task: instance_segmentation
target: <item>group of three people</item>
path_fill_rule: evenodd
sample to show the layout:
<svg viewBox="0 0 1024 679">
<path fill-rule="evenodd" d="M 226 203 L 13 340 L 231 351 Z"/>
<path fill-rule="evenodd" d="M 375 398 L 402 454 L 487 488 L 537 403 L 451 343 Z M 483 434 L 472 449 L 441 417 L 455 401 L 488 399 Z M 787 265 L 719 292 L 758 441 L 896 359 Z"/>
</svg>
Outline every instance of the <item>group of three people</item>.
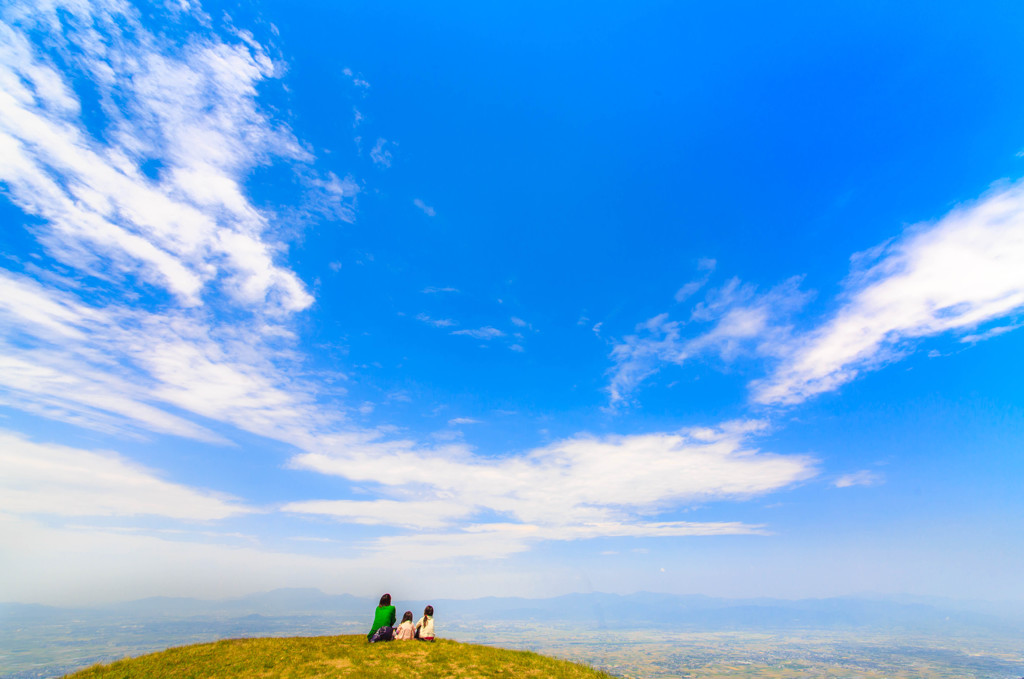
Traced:
<svg viewBox="0 0 1024 679">
<path fill-rule="evenodd" d="M 434 641 L 433 607 L 429 605 L 425 607 L 423 617 L 413 625 L 413 615 L 411 611 L 406 611 L 400 624 L 396 627 L 396 609 L 391 603 L 391 594 L 385 593 L 381 598 L 378 606 L 375 611 L 373 625 L 367 636 L 369 642 L 373 642 L 397 640 L 409 640 Z"/>
</svg>

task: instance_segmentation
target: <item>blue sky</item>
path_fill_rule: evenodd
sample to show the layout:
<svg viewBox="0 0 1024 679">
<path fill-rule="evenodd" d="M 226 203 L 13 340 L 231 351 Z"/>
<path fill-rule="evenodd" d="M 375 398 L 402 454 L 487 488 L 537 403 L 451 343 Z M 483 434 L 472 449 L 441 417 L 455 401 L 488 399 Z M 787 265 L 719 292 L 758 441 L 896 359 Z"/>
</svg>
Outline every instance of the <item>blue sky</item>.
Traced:
<svg viewBox="0 0 1024 679">
<path fill-rule="evenodd" d="M 733 596 L 805 597 L 876 592 L 1024 600 L 1022 322 L 1024 303 L 1024 15 L 1015 3 L 832 4 L 528 3 L 153 3 L 54 1 L 3 4 L 0 31 L 0 560 L 5 574 L 0 600 L 77 604 L 158 595 L 221 597 L 286 586 L 414 598 L 643 590 Z"/>
</svg>

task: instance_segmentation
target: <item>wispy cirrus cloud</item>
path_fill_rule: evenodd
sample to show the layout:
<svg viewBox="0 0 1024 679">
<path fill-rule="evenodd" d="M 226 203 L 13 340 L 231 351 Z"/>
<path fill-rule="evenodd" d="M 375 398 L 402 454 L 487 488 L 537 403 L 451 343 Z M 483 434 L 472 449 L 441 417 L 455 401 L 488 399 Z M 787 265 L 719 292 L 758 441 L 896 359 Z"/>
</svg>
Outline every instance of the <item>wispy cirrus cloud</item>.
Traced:
<svg viewBox="0 0 1024 679">
<path fill-rule="evenodd" d="M 733 522 L 650 522 L 642 524 L 606 522 L 600 524 L 569 526 L 545 526 L 532 524 L 504 523 L 471 524 L 456 532 L 438 532 L 377 538 L 365 546 L 366 554 L 387 560 L 403 559 L 403 555 L 413 554 L 416 561 L 441 562 L 455 558 L 496 559 L 527 551 L 541 541 L 567 541 L 614 537 L 671 538 L 720 535 L 764 535 L 768 533 L 763 526 Z"/>
<path fill-rule="evenodd" d="M 688 322 L 672 320 L 667 312 L 636 326 L 637 332 L 614 345 L 608 390 L 612 405 L 627 401 L 640 383 L 667 364 L 681 364 L 698 355 L 716 355 L 726 363 L 746 354 L 768 360 L 768 375 L 750 382 L 751 400 L 762 405 L 794 405 L 822 393 L 836 390 L 865 372 L 877 370 L 908 355 L 922 339 L 946 333 L 964 333 L 959 341 L 971 345 L 1023 327 L 1015 318 L 1024 310 L 1024 209 L 1024 181 L 997 188 L 976 201 L 958 207 L 934 223 L 914 226 L 896 239 L 852 257 L 853 270 L 844 284 L 845 290 L 835 301 L 836 311 L 811 329 L 795 333 L 790 321 L 812 295 L 800 290 L 800 278 L 794 277 L 763 294 L 734 278 L 695 306 Z M 698 323 L 713 323 L 711 329 L 686 332 Z M 987 324 L 999 322 L 1004 324 L 977 331 Z"/>
<path fill-rule="evenodd" d="M 979 333 L 966 335 L 960 338 L 960 343 L 972 344 L 990 339 L 1012 331 L 1024 326 L 1021 322 L 1007 325 L 999 326 L 991 328 Z"/>
<path fill-rule="evenodd" d="M 343 75 L 350 79 L 351 83 L 355 86 L 361 89 L 366 90 L 370 88 L 370 83 L 367 81 L 360 75 L 355 74 L 351 69 L 346 67 L 342 71 Z"/>
<path fill-rule="evenodd" d="M 72 293 L 54 290 L 26 277 L 0 272 L 0 312 L 4 323 L 0 330 L 0 384 L 6 392 L 0 399 L 11 406 L 73 422 L 99 431 L 134 433 L 152 431 L 223 444 L 228 440 L 182 416 L 185 412 L 279 439 L 291 431 L 323 426 L 324 418 L 314 407 L 310 388 L 282 371 L 281 362 L 289 362 L 291 338 L 286 329 L 252 321 L 214 328 L 205 314 L 195 309 L 170 310 L 159 313 L 119 306 L 88 306 Z"/>
<path fill-rule="evenodd" d="M 451 426 L 467 424 L 478 424 L 482 421 L 477 419 L 468 417 L 456 417 L 448 420 L 448 424 Z"/>
<path fill-rule="evenodd" d="M 417 314 L 416 319 L 436 327 L 449 327 L 457 325 L 458 323 L 452 319 L 444 318 L 439 319 L 431 317 L 423 313 Z"/>
<path fill-rule="evenodd" d="M 674 295 L 676 302 L 683 302 L 697 292 L 706 285 L 715 269 L 717 264 L 716 260 L 708 258 L 703 258 L 698 261 L 697 268 L 699 272 L 703 272 L 701 276 L 683 285 Z"/>
<path fill-rule="evenodd" d="M 8 6 L 0 32 L 0 175 L 12 200 L 25 211 L 42 219 L 35 228 L 40 241 L 58 260 L 100 279 L 138 281 L 174 296 L 182 304 L 196 306 L 213 291 L 265 312 L 291 312 L 307 308 L 313 300 L 295 273 L 277 263 L 281 244 L 268 239 L 272 230 L 266 217 L 247 200 L 239 182 L 244 173 L 277 157 L 304 162 L 310 157 L 287 128 L 264 116 L 256 102 L 258 84 L 274 77 L 277 68 L 264 49 L 245 35 L 230 43 L 209 35 L 183 46 L 144 27 L 133 10 L 116 2 Z M 102 104 L 102 113 L 84 113 L 71 80 L 77 75 L 87 79 Z M 64 28 L 47 34 L 57 42 L 48 49 L 28 40 L 27 32 L 48 30 L 52 25 Z M 63 71 L 54 66 L 54 53 L 69 65 Z M 125 28 L 130 26 L 132 41 L 121 40 Z M 351 198 L 344 189 L 334 199 Z"/>
<path fill-rule="evenodd" d="M 447 502 L 442 500 L 428 501 L 417 501 L 413 499 L 401 500 L 322 500 L 302 501 L 287 503 L 279 509 L 284 512 L 325 516 L 331 517 L 346 523 L 386 526 L 419 530 L 434 529 L 449 525 L 455 520 L 462 519 L 473 512 L 473 508 L 457 502 Z"/>
<path fill-rule="evenodd" d="M 845 488 L 857 486 L 872 486 L 881 484 L 885 479 L 880 473 L 869 470 L 861 470 L 861 471 L 845 474 L 837 478 L 832 484 L 838 488 Z"/>
<path fill-rule="evenodd" d="M 463 329 L 450 332 L 453 335 L 461 335 L 470 337 L 481 340 L 489 340 L 506 336 L 505 332 L 491 326 L 485 326 L 477 329 Z"/>
<path fill-rule="evenodd" d="M 413 200 L 414 207 L 416 207 L 429 217 L 433 217 L 436 216 L 436 212 L 435 208 L 426 204 L 423 200 L 417 198 Z"/>
<path fill-rule="evenodd" d="M 126 351 L 136 346 L 138 353 L 147 353 L 151 345 L 132 330 L 125 314 L 110 309 L 85 305 L 74 294 L 45 288 L 30 278 L 0 272 L 0 377 L 0 401 L 9 406 L 105 432 L 158 432 L 213 442 L 227 443 L 220 435 L 156 405 L 136 371 L 126 366 L 116 348 L 121 343 Z"/>
<path fill-rule="evenodd" d="M 313 178 L 308 180 L 309 188 L 306 195 L 307 211 L 312 214 L 332 219 L 336 219 L 346 222 L 354 222 L 357 203 L 356 198 L 362 189 L 358 182 L 350 175 L 340 178 L 332 172 L 328 172 L 325 179 Z"/>
<path fill-rule="evenodd" d="M 254 168 L 282 160 L 296 170 L 312 208 L 351 220 L 358 186 L 351 177 L 319 176 L 309 168 L 310 154 L 284 124 L 261 109 L 257 91 L 282 70 L 252 36 L 236 29 L 189 31 L 210 21 L 188 9 L 168 9 L 161 26 L 186 31 L 187 40 L 154 31 L 131 6 L 117 2 L 55 2 L 5 6 L 0 29 L 0 172 L 7 197 L 36 220 L 31 228 L 48 253 L 75 275 L 35 269 L 35 276 L 0 273 L 0 357 L 0 401 L 12 407 L 103 431 L 129 434 L 166 433 L 224 444 L 227 439 L 188 419 L 190 414 L 278 437 L 288 428 L 300 430 L 319 418 L 312 406 L 312 388 L 290 377 L 284 366 L 297 360 L 289 319 L 313 302 L 300 277 L 282 263 L 284 247 L 267 212 L 253 206 L 243 190 L 243 180 Z M 80 90 L 90 90 L 101 104 L 99 111 L 83 111 Z M 125 291 L 146 301 L 131 304 Z M 46 39 L 29 40 L 33 31 Z"/>
<path fill-rule="evenodd" d="M 626 402 L 641 382 L 655 373 L 665 364 L 682 364 L 699 356 L 716 356 L 724 362 L 731 362 L 742 356 L 772 356 L 784 351 L 792 332 L 789 320 L 813 295 L 800 289 L 801 278 L 794 277 L 764 292 L 735 278 L 708 292 L 705 298 L 694 306 L 687 320 L 671 320 L 670 313 L 664 313 L 636 326 L 636 334 L 626 336 L 612 348 L 611 357 L 615 364 L 610 370 L 608 390 L 612 406 Z"/>
<path fill-rule="evenodd" d="M 397 145 L 395 142 L 390 142 L 384 138 L 378 138 L 374 147 L 371 149 L 370 156 L 373 162 L 380 167 L 385 168 L 390 168 L 393 161 L 393 156 L 391 148 Z"/>
<path fill-rule="evenodd" d="M 904 235 L 871 251 L 853 256 L 854 266 L 836 312 L 819 327 L 797 339 L 768 376 L 751 384 L 754 400 L 760 404 L 793 405 L 823 392 L 834 390 L 865 372 L 877 369 L 901 358 L 921 339 L 945 333 L 972 331 L 983 324 L 1008 318 L 1024 309 L 1024 188 L 1022 181 L 997 189 L 973 203 L 960 206 L 935 223 L 911 227 Z M 970 334 L 962 338 L 969 343 L 1011 331 L 1019 324 L 1012 323 L 990 331 Z"/>
</svg>

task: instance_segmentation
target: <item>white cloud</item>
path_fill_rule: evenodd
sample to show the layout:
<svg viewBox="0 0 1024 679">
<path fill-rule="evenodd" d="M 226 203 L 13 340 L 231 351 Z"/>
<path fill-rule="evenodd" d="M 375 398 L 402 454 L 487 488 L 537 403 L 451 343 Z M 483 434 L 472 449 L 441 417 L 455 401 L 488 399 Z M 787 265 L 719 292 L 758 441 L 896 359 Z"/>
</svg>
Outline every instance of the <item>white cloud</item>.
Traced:
<svg viewBox="0 0 1024 679">
<path fill-rule="evenodd" d="M 452 331 L 451 334 L 456 335 L 463 335 L 472 337 L 476 339 L 487 340 L 505 336 L 505 333 L 497 329 L 490 326 L 486 326 L 478 329 L 467 329 Z"/>
<path fill-rule="evenodd" d="M 628 524 L 609 522 L 587 526 L 563 526 L 557 527 L 518 523 L 469 524 L 460 530 L 430 532 L 429 528 L 439 526 L 441 522 L 431 523 L 429 512 L 422 523 L 408 523 L 410 517 L 397 506 L 393 510 L 394 516 L 376 516 L 366 523 L 385 523 L 401 526 L 416 530 L 409 534 L 384 536 L 367 540 L 359 546 L 366 557 L 385 561 L 418 562 L 449 562 L 453 559 L 499 559 L 527 551 L 540 541 L 566 541 L 607 537 L 682 537 L 722 535 L 767 535 L 762 526 L 731 522 L 667 522 L 640 524 Z M 353 519 L 343 511 L 337 518 Z M 330 511 L 312 512 L 333 515 Z M 454 511 L 447 519 L 455 517 Z"/>
<path fill-rule="evenodd" d="M 529 324 L 522 319 L 513 316 L 510 319 L 512 323 L 518 327 L 527 327 Z"/>
<path fill-rule="evenodd" d="M 698 261 L 698 270 L 704 272 L 699 278 L 689 282 L 683 286 L 676 292 L 675 297 L 676 302 L 683 302 L 702 288 L 708 281 L 716 266 L 716 262 L 714 259 L 704 258 Z"/>
<path fill-rule="evenodd" d="M 450 525 L 453 521 L 464 518 L 473 512 L 472 508 L 461 504 L 443 500 L 423 501 L 405 499 L 401 500 L 379 500 L 363 501 L 341 500 L 320 500 L 291 502 L 282 506 L 281 511 L 294 513 L 330 516 L 347 523 L 394 526 L 418 530 L 434 528 Z"/>
<path fill-rule="evenodd" d="M 795 343 L 769 377 L 752 383 L 754 401 L 767 404 L 795 404 L 822 392 L 835 390 L 864 371 L 873 370 L 898 359 L 912 349 L 915 340 L 948 332 L 968 331 L 1019 312 L 1024 304 L 1024 184 L 1020 182 L 997 190 L 974 203 L 958 207 L 933 225 L 915 226 L 897 240 L 854 258 L 856 269 L 847 282 L 847 290 L 835 315 Z M 996 335 L 970 334 L 972 342 Z"/>
<path fill-rule="evenodd" d="M 285 128 L 272 124 L 256 104 L 256 85 L 276 75 L 276 66 L 258 44 L 250 40 L 229 44 L 208 36 L 187 42 L 186 48 L 147 31 L 130 9 L 114 4 L 89 7 L 75 2 L 5 8 L 0 34 L 0 174 L 13 202 L 44 221 L 34 228 L 51 255 L 84 272 L 105 280 L 134 278 L 173 295 L 183 304 L 196 305 L 214 290 L 266 312 L 286 313 L 307 308 L 313 301 L 296 275 L 276 263 L 281 246 L 268 240 L 269 222 L 243 195 L 240 184 L 244 173 L 276 156 L 305 161 L 309 156 Z M 89 77 L 98 89 L 108 133 L 98 140 L 80 123 L 78 102 L 68 80 L 76 73 Z M 70 63 L 66 72 L 57 71 L 49 57 L 27 39 L 25 32 L 46 29 L 60 22 L 58 50 Z M 160 161 L 159 179 L 151 179 L 141 169 L 150 160 Z M 60 11 L 76 17 L 74 21 L 59 21 Z"/>
<path fill-rule="evenodd" d="M 436 216 L 436 212 L 434 208 L 430 206 L 425 204 L 421 199 L 417 198 L 418 199 L 414 199 L 413 204 L 425 214 L 430 217 Z"/>
<path fill-rule="evenodd" d="M 659 370 L 665 363 L 680 364 L 701 355 L 716 355 L 727 364 L 742 356 L 774 356 L 783 351 L 792 333 L 788 319 L 807 302 L 811 294 L 800 290 L 800 277 L 794 277 L 761 294 L 755 287 L 733 278 L 720 288 L 710 291 L 703 301 L 695 305 L 690 315 L 690 323 L 670 319 L 668 312 L 658 315 L 636 326 L 637 334 L 627 336 L 613 348 L 611 356 L 614 361 L 608 391 L 613 405 L 626 401 L 641 382 Z M 702 329 L 689 333 L 685 332 L 691 324 L 713 324 L 710 329 Z"/>
<path fill-rule="evenodd" d="M 457 322 L 451 319 L 444 318 L 440 319 L 433 318 L 423 313 L 417 314 L 416 319 L 437 327 L 450 327 L 458 324 Z"/>
<path fill-rule="evenodd" d="M 365 544 L 365 549 L 376 557 L 387 561 L 402 560 L 410 556 L 417 561 L 435 562 L 446 562 L 452 559 L 464 559 L 468 558 L 489 559 L 502 558 L 529 550 L 537 536 L 536 527 L 513 524 L 489 524 L 482 527 L 471 527 L 465 532 L 420 533 L 411 535 L 383 536 Z"/>
<path fill-rule="evenodd" d="M 1024 324 L 1018 323 L 1007 325 L 994 327 L 980 333 L 967 335 L 961 338 L 959 342 L 972 344 L 979 342 L 1010 332 L 1024 326 Z"/>
<path fill-rule="evenodd" d="M 877 485 L 883 482 L 883 477 L 879 473 L 868 470 L 862 470 L 860 471 L 843 475 L 835 480 L 834 486 L 838 488 L 844 488 L 856 486 L 870 486 Z"/>
<path fill-rule="evenodd" d="M 83 340 L 86 336 L 80 327 L 83 322 L 99 319 L 103 316 L 101 311 L 86 306 L 70 295 L 51 292 L 46 290 L 32 279 L 13 275 L 0 270 L 0 317 L 8 328 L 23 325 L 35 327 L 35 334 L 45 335 L 63 340 Z"/>
<path fill-rule="evenodd" d="M 349 78 L 353 85 L 361 89 L 368 89 L 371 84 L 360 76 L 355 75 L 350 68 L 343 68 L 342 73 Z"/>
<path fill-rule="evenodd" d="M 102 431 L 132 435 L 154 431 L 225 444 L 225 438 L 187 419 L 190 413 L 279 439 L 324 426 L 325 418 L 313 406 L 312 389 L 285 369 L 297 360 L 288 318 L 313 302 L 298 276 L 277 262 L 284 250 L 266 216 L 243 195 L 243 180 L 252 169 L 281 157 L 293 164 L 321 209 L 350 220 L 357 183 L 330 173 L 320 179 L 303 166 L 311 158 L 286 127 L 267 117 L 257 103 L 257 89 L 281 71 L 257 42 L 240 32 L 227 42 L 210 33 L 171 40 L 147 30 L 131 7 L 117 3 L 53 2 L 4 7 L 0 31 L 0 172 L 13 202 L 42 220 L 32 227 L 51 254 L 76 271 L 64 278 L 44 271 L 48 287 L 25 276 L 0 273 L 0 402 L 17 409 Z M 106 133 L 99 137 L 82 123 L 72 79 L 85 78 L 97 88 Z M 134 291 L 155 296 L 157 303 L 126 306 L 118 302 Z M 25 35 L 62 25 L 49 41 L 32 42 Z M 142 169 L 150 163 L 159 168 L 154 178 Z"/>
<path fill-rule="evenodd" d="M 447 420 L 450 426 L 454 426 L 466 424 L 477 424 L 481 422 L 480 420 L 472 418 L 466 417 L 458 417 Z"/>
<path fill-rule="evenodd" d="M 651 536 L 764 532 L 762 527 L 733 523 L 710 524 L 649 520 L 683 503 L 744 499 L 774 492 L 815 476 L 816 461 L 804 456 L 782 456 L 759 452 L 746 442 L 765 426 L 758 422 L 732 422 L 717 428 L 699 428 L 670 433 L 598 438 L 583 436 L 562 440 L 522 455 L 498 460 L 477 458 L 463 443 L 430 449 L 410 441 L 382 440 L 366 434 L 335 437 L 318 442 L 319 452 L 307 452 L 293 457 L 292 466 L 346 478 L 352 481 L 378 483 L 382 494 L 431 492 L 431 501 L 455 515 L 454 507 L 462 507 L 462 517 L 484 510 L 510 519 L 503 525 L 527 541 L 581 539 L 603 536 Z M 358 502 L 340 505 L 348 516 L 379 516 L 392 505 L 375 505 L 380 500 L 368 500 L 362 513 Z M 468 528 L 445 532 L 438 540 L 459 542 Z M 479 524 L 479 531 L 493 530 L 493 524 Z"/>
<path fill-rule="evenodd" d="M 34 443 L 12 433 L 0 431 L 0 512 L 65 516 L 130 516 L 149 515 L 188 520 L 216 520 L 252 511 L 229 498 L 162 480 L 154 473 L 109 452 L 88 451 L 59 445 Z"/>
<path fill-rule="evenodd" d="M 171 411 L 190 413 L 279 439 L 321 428 L 332 420 L 314 407 L 311 387 L 290 377 L 277 364 L 291 361 L 289 346 L 294 339 L 285 328 L 254 321 L 212 329 L 206 316 L 193 309 L 160 314 L 121 307 L 86 307 L 76 296 L 45 287 L 27 278 L 0 272 L 0 294 L 0 309 L 0 402 L 15 408 L 107 432 L 153 431 L 226 444 L 225 438 Z"/>
<path fill-rule="evenodd" d="M 452 287 L 428 287 L 420 291 L 425 294 L 448 293 L 457 293 L 460 291 L 456 288 Z"/>
<path fill-rule="evenodd" d="M 128 380 L 77 363 L 59 351 L 23 353 L 19 355 L 9 350 L 0 359 L 0 403 L 34 414 L 108 433 L 135 433 L 140 430 L 170 434 L 215 443 L 228 443 L 225 439 L 207 429 L 146 402 L 147 396 L 143 390 Z"/>
<path fill-rule="evenodd" d="M 355 179 L 350 175 L 342 179 L 330 171 L 325 179 L 310 179 L 306 199 L 309 204 L 309 212 L 313 214 L 350 223 L 355 221 L 356 198 L 362 189 Z"/>
<path fill-rule="evenodd" d="M 130 352 L 151 357 L 153 343 L 139 335 L 140 319 L 115 310 L 84 306 L 74 295 L 45 288 L 33 280 L 0 271 L 0 403 L 20 409 L 103 431 L 116 431 L 127 426 L 225 444 L 224 439 L 205 428 L 155 406 L 147 386 L 153 383 L 142 380 L 115 357 Z M 161 328 L 168 319 L 162 318 L 155 325 Z"/>
<path fill-rule="evenodd" d="M 374 147 L 370 153 L 371 158 L 376 165 L 386 168 L 390 168 L 393 160 L 393 156 L 388 146 L 393 146 L 397 145 L 384 138 L 378 138 Z"/>
<path fill-rule="evenodd" d="M 245 337 L 225 337 L 218 342 L 205 342 L 197 335 L 201 328 L 194 328 L 184 325 L 163 330 L 147 328 L 151 344 L 148 351 L 137 356 L 136 360 L 158 383 L 151 389 L 154 398 L 214 420 L 230 423 L 242 429 L 279 438 L 297 424 L 305 422 L 311 425 L 319 420 L 310 395 L 298 384 L 290 383 L 273 365 L 258 355 L 261 346 L 246 345 Z"/>
</svg>

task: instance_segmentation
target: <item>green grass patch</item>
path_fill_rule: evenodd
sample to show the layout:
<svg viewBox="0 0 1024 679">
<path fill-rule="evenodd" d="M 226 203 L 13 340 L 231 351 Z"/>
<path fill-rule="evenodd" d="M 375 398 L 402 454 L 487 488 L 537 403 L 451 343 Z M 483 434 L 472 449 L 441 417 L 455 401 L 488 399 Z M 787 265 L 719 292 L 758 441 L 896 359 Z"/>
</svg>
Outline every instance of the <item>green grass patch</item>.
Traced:
<svg viewBox="0 0 1024 679">
<path fill-rule="evenodd" d="M 318 677 L 352 677 L 413 679 L 431 677 L 543 677 L 588 679 L 607 678 L 612 676 L 588 667 L 532 653 L 440 640 L 430 643 L 411 641 L 368 644 L 364 635 L 345 636 L 237 639 L 173 648 L 161 652 L 93 667 L 68 675 L 68 679 L 140 679 L 144 677 L 184 679 L 263 678 L 301 679 Z"/>
</svg>

